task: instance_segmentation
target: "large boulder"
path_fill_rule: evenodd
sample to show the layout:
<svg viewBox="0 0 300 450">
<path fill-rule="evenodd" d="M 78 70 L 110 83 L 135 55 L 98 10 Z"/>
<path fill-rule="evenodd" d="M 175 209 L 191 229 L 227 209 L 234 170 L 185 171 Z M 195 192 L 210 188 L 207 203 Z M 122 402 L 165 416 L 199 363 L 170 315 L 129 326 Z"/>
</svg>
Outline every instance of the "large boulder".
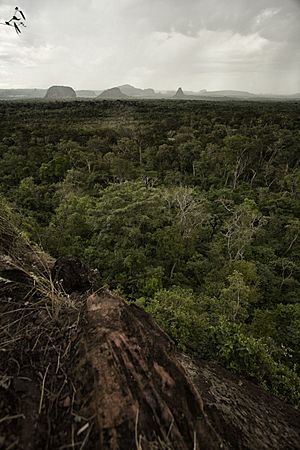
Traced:
<svg viewBox="0 0 300 450">
<path fill-rule="evenodd" d="M 56 100 L 63 99 L 76 99 L 76 93 L 72 87 L 66 86 L 53 86 L 48 89 L 48 90 L 46 94 L 45 99 L 54 99 L 52 100 L 58 99 Z"/>
<path fill-rule="evenodd" d="M 72 256 L 65 256 L 57 259 L 51 271 L 52 279 L 56 285 L 66 293 L 70 294 L 74 292 L 86 292 L 90 287 L 89 271 L 84 265 L 79 258 Z"/>
</svg>

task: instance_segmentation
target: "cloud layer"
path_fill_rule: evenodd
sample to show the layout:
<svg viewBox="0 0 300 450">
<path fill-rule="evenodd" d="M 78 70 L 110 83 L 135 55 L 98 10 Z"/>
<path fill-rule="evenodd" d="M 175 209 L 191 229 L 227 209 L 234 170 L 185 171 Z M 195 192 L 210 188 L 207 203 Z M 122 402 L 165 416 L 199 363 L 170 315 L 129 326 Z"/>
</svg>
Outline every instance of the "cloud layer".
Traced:
<svg viewBox="0 0 300 450">
<path fill-rule="evenodd" d="M 11 27 L 0 26 L 0 88 L 11 87 L 47 87 L 53 84 L 68 84 L 77 89 L 82 88 L 100 89 L 126 83 L 158 89 L 176 89 L 179 85 L 188 90 L 242 89 L 257 92 L 290 93 L 300 91 L 300 0 L 294 0 L 236 0 L 146 0 L 58 0 L 46 2 L 34 0 L 24 0 L 19 6 L 27 14 L 28 26 L 19 37 Z M 16 6 L 11 0 L 0 0 L 0 22 L 9 17 Z"/>
</svg>

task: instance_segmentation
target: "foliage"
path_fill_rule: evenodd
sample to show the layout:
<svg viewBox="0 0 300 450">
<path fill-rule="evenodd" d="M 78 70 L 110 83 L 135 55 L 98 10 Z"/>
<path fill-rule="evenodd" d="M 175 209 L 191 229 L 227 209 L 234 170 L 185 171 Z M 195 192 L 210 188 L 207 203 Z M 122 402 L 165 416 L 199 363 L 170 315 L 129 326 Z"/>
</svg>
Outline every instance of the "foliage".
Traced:
<svg viewBox="0 0 300 450">
<path fill-rule="evenodd" d="M 175 341 L 180 349 L 184 351 L 189 351 L 203 358 L 216 360 L 227 368 L 257 381 L 267 389 L 271 390 L 274 394 L 292 400 L 296 406 L 300 406 L 300 378 L 295 368 L 289 368 L 286 364 L 277 361 L 274 357 L 275 352 L 271 341 L 263 338 L 256 338 L 250 335 L 246 327 L 229 320 L 220 314 L 218 322 L 213 324 L 214 320 L 208 312 L 207 304 L 210 300 L 195 296 L 191 291 L 177 288 L 170 290 L 162 290 L 156 293 L 154 297 L 148 305 L 138 303 L 144 306 Z M 284 347 L 280 353 L 287 351 Z"/>
</svg>

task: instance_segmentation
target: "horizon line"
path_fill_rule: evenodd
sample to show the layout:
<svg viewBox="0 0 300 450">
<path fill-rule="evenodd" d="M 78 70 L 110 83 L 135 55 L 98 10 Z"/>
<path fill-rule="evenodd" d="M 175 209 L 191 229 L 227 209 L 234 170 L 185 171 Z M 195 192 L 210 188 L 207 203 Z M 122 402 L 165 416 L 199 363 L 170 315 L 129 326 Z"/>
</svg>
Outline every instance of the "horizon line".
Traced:
<svg viewBox="0 0 300 450">
<path fill-rule="evenodd" d="M 219 92 L 226 91 L 239 92 L 246 93 L 258 96 L 287 96 L 300 95 L 300 90 L 289 93 L 261 92 L 254 92 L 250 90 L 245 89 L 241 89 L 225 88 L 208 90 L 204 88 L 198 90 L 194 90 L 189 88 L 183 88 L 182 85 L 175 88 L 170 88 L 166 89 L 162 88 L 158 89 L 150 87 L 137 87 L 129 83 L 125 83 L 103 88 L 85 88 L 87 87 L 74 88 L 73 86 L 65 84 L 53 84 L 47 87 L 0 87 L 0 90 L 48 90 L 51 86 L 71 87 L 75 91 L 105 91 L 114 88 L 119 88 L 124 86 L 128 86 L 132 87 L 136 89 L 145 90 L 150 89 L 154 90 L 155 94 L 162 94 L 170 92 L 177 92 L 181 88 L 185 94 L 185 92 L 191 92 L 195 94 L 201 94 Z"/>
</svg>

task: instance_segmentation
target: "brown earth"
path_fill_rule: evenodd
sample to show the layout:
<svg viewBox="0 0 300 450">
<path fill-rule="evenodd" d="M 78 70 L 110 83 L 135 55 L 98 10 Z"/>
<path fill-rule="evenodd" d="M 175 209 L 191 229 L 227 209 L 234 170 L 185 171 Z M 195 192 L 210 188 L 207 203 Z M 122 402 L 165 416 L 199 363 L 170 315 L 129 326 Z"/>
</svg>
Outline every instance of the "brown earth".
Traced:
<svg viewBox="0 0 300 450">
<path fill-rule="evenodd" d="M 60 293 L 54 289 L 48 297 L 43 297 L 32 281 L 30 273 L 25 274 L 15 268 L 11 279 L 11 264 L 6 261 L 6 266 L 0 266 L 0 448 L 24 450 L 59 449 L 121 449 L 125 450 L 170 449 L 208 449 L 300 449 L 300 412 L 267 393 L 253 384 L 212 364 L 178 353 L 172 341 L 144 311 L 105 290 L 94 293 Z M 62 274 L 69 281 L 69 276 L 60 261 L 57 265 L 60 283 Z M 83 269 L 76 261 L 75 272 Z M 76 280 L 75 287 L 79 291 L 83 289 Z M 86 277 L 82 275 L 82 282 L 86 286 Z"/>
</svg>

